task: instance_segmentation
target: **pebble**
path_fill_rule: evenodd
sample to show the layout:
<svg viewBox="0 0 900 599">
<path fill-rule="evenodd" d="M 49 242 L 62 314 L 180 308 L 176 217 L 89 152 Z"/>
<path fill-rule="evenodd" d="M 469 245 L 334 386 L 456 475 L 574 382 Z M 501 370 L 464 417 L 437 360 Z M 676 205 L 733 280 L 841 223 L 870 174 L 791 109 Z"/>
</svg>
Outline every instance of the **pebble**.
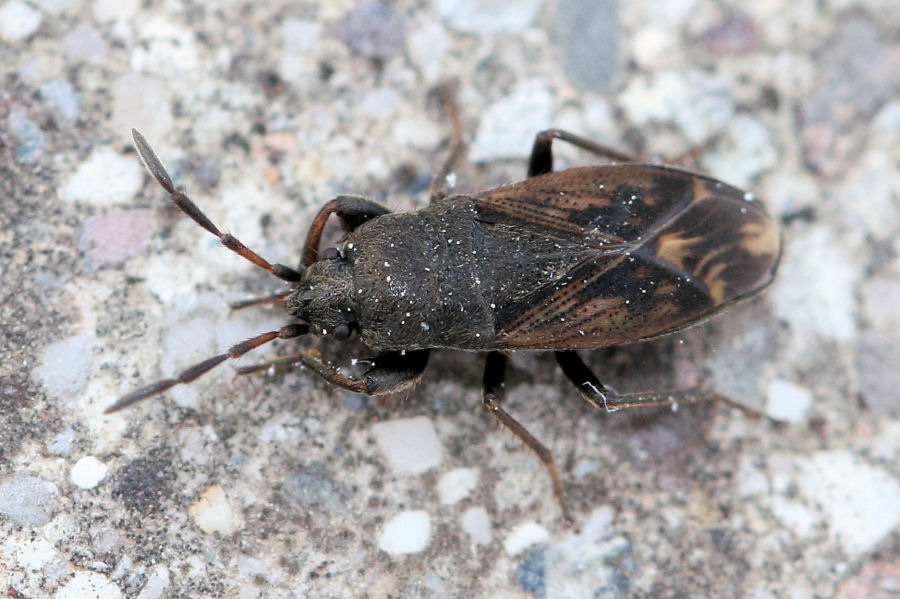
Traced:
<svg viewBox="0 0 900 599">
<path fill-rule="evenodd" d="M 820 517 L 802 503 L 777 495 L 766 499 L 768 506 L 774 516 L 785 526 L 802 538 L 809 538 L 814 535 L 817 526 L 821 521 Z"/>
<path fill-rule="evenodd" d="M 164 566 L 157 566 L 150 575 L 136 599 L 159 599 L 165 596 L 166 591 L 169 587 L 171 583 L 169 570 Z"/>
<path fill-rule="evenodd" d="M 602 596 L 619 597 L 616 586 L 629 583 L 621 577 L 614 564 L 621 564 L 623 555 L 628 555 L 632 548 L 626 539 L 615 534 L 613 526 L 614 510 L 607 506 L 602 506 L 592 511 L 580 534 L 573 534 L 562 540 L 547 545 L 544 555 L 545 581 L 547 590 L 546 599 L 570 599 L 574 597 L 592 597 L 597 595 L 578 592 L 582 589 L 603 590 Z"/>
<path fill-rule="evenodd" d="M 82 333 L 47 346 L 44 350 L 39 367 L 35 368 L 35 373 L 50 396 L 54 399 L 60 400 L 66 405 L 74 401 L 77 397 L 86 387 L 92 364 L 92 352 L 95 341 L 94 335 L 89 333 Z"/>
<path fill-rule="evenodd" d="M 14 107 L 10 111 L 8 118 L 9 127 L 18 139 L 19 143 L 16 147 L 16 158 L 23 163 L 31 163 L 39 159 L 42 154 L 46 141 L 46 136 L 39 126 L 29 117 L 26 111 L 18 107 Z"/>
<path fill-rule="evenodd" d="M 314 21 L 295 19 L 288 19 L 281 24 L 280 29 L 280 35 L 285 52 L 293 54 L 307 52 L 314 49 L 319 42 L 322 29 L 322 25 Z"/>
<path fill-rule="evenodd" d="M 72 202 L 84 202 L 98 206 L 107 206 L 129 202 L 143 185 L 142 167 L 140 161 L 133 156 L 125 156 L 106 146 L 96 149 L 79 167 L 76 171 L 61 188 L 59 194 L 62 199 Z"/>
<path fill-rule="evenodd" d="M 810 390 L 783 379 L 773 379 L 769 385 L 765 410 L 766 415 L 778 421 L 798 423 L 805 421 L 807 411 L 812 404 L 813 398 Z"/>
<path fill-rule="evenodd" d="M 40 478 L 22 474 L 18 474 L 0 483 L 0 512 L 16 524 L 24 526 L 37 527 L 44 525 L 49 521 L 56 506 L 58 491 L 56 485 Z"/>
<path fill-rule="evenodd" d="M 333 27 L 332 34 L 346 44 L 356 53 L 371 59 L 386 60 L 396 55 L 403 49 L 406 39 L 406 27 L 402 18 L 387 4 L 377 1 L 368 1 L 362 3 L 353 10 L 339 23 Z"/>
<path fill-rule="evenodd" d="M 139 255 L 149 240 L 151 229 L 151 213 L 147 210 L 113 210 L 107 213 L 92 217 L 85 221 L 79 244 L 89 269 L 93 270 L 119 265 L 129 258 Z"/>
<path fill-rule="evenodd" d="M 716 55 L 731 54 L 743 54 L 756 50 L 760 42 L 760 38 L 755 21 L 745 14 L 739 11 L 727 11 L 723 19 L 710 27 L 700 34 L 698 40 L 706 51 Z"/>
<path fill-rule="evenodd" d="M 163 80 L 134 73 L 129 73 L 116 80 L 112 87 L 113 107 L 109 125 L 110 130 L 121 136 L 123 143 L 131 143 L 131 128 L 138 128 L 152 145 L 158 140 L 162 139 L 172 126 L 173 118 L 171 111 L 172 100 L 168 85 Z M 131 156 L 130 160 L 140 167 L 140 161 Z M 154 146 L 157 151 L 163 149 Z"/>
<path fill-rule="evenodd" d="M 7 538 L 7 542 L 16 544 L 15 551 L 17 563 L 22 567 L 26 568 L 33 571 L 39 571 L 49 562 L 58 556 L 53 544 L 47 540 L 42 538 L 38 538 L 19 543 L 11 536 Z"/>
<path fill-rule="evenodd" d="M 107 43 L 97 30 L 87 25 L 80 25 L 67 34 L 62 40 L 62 49 L 70 61 L 84 61 L 94 63 L 101 63 L 105 60 L 108 49 Z"/>
<path fill-rule="evenodd" d="M 823 226 L 814 226 L 805 231 L 792 234 L 790 244 L 781 261 L 778 277 L 769 292 L 769 304 L 780 318 L 790 323 L 793 352 L 802 353 L 817 345 L 821 338 L 843 341 L 850 341 L 856 334 L 855 318 L 857 281 L 861 273 L 853 256 L 854 248 Z"/>
<path fill-rule="evenodd" d="M 801 475 L 796 483 L 801 495 L 810 503 L 818 506 L 826 519 L 830 535 L 840 542 L 846 552 L 852 555 L 859 555 L 870 551 L 900 524 L 900 482 L 884 470 L 867 464 L 849 451 L 837 450 L 820 452 L 799 462 Z"/>
<path fill-rule="evenodd" d="M 890 335 L 877 329 L 864 331 L 859 338 L 854 355 L 860 393 L 867 407 L 872 413 L 880 416 L 897 417 L 900 413 L 900 369 L 896 368 L 900 361 L 900 340 L 897 335 Z"/>
<path fill-rule="evenodd" d="M 658 64 L 667 56 L 678 53 L 678 46 L 679 40 L 675 31 L 668 27 L 647 26 L 640 29 L 631 37 L 631 52 L 634 59 L 637 63 L 648 68 Z"/>
<path fill-rule="evenodd" d="M 557 29 L 565 73 L 576 86 L 585 91 L 600 92 L 607 90 L 611 85 L 618 66 L 621 29 L 616 0 L 560 0 L 557 4 Z"/>
<path fill-rule="evenodd" d="M 379 447 L 384 454 L 392 470 L 398 474 L 418 474 L 431 469 L 440 463 L 442 456 L 442 447 L 430 419 L 423 416 L 414 418 L 392 420 L 375 424 L 372 429 Z"/>
<path fill-rule="evenodd" d="M 96 20 L 100 22 L 117 21 L 126 21 L 134 15 L 139 7 L 139 0 L 96 0 L 93 4 L 93 14 Z"/>
<path fill-rule="evenodd" d="M 209 534 L 218 533 L 225 535 L 230 534 L 236 530 L 234 514 L 222 486 L 217 483 L 208 488 L 193 505 L 189 507 L 188 512 L 200 529 Z"/>
<path fill-rule="evenodd" d="M 130 58 L 131 68 L 136 71 L 156 75 L 166 79 L 177 77 L 198 67 L 200 59 L 194 32 L 190 29 L 169 18 L 155 17 L 142 20 L 139 30 L 142 42 L 132 49 Z"/>
<path fill-rule="evenodd" d="M 431 532 L 431 523 L 429 514 L 425 511 L 406 511 L 394 517 L 386 522 L 378 540 L 379 548 L 389 554 L 396 555 L 419 553 L 427 547 Z"/>
<path fill-rule="evenodd" d="M 40 26 L 42 18 L 41 13 L 23 2 L 13 0 L 0 6 L 0 37 L 6 41 L 12 43 L 20 41 L 32 35 Z"/>
<path fill-rule="evenodd" d="M 468 496 L 476 487 L 479 479 L 479 471 L 475 468 L 457 468 L 443 475 L 438 482 L 437 488 L 441 498 L 441 502 L 446 505 L 451 505 L 456 503 Z"/>
<path fill-rule="evenodd" d="M 495 0 L 436 0 L 435 7 L 439 16 L 447 21 L 456 29 L 469 32 L 487 34 L 503 32 L 520 32 L 527 28 L 534 20 L 542 4 L 542 0 L 518 0 L 514 2 L 499 2 Z"/>
<path fill-rule="evenodd" d="M 545 81 L 541 79 L 530 79 L 519 83 L 511 93 L 490 105 L 482 113 L 481 120 L 470 153 L 472 162 L 484 162 L 502 158 L 518 158 L 527 157 L 530 153 L 536 132 L 550 127 L 552 121 L 553 97 Z"/>
<path fill-rule="evenodd" d="M 418 65 L 423 77 L 426 82 L 433 83 L 440 81 L 443 77 L 443 60 L 451 46 L 451 40 L 447 34 L 447 30 L 438 23 L 433 21 L 426 21 L 410 32 L 407 43 L 409 59 Z"/>
<path fill-rule="evenodd" d="M 82 489 L 90 489 L 95 487 L 106 476 L 108 469 L 106 465 L 94 456 L 85 456 L 78 460 L 73 467 L 70 474 L 70 478 L 73 484 Z"/>
<path fill-rule="evenodd" d="M 45 101 L 50 108 L 63 116 L 66 120 L 71 121 L 78 115 L 79 107 L 79 97 L 70 83 L 64 79 L 54 78 L 41 85 L 40 91 Z"/>
<path fill-rule="evenodd" d="M 858 573 L 845 580 L 839 584 L 834 595 L 834 599 L 896 599 L 900 586 L 900 564 L 894 561 L 876 561 L 865 564 Z"/>
<path fill-rule="evenodd" d="M 482 545 L 486 545 L 490 543 L 492 539 L 492 529 L 489 514 L 484 506 L 475 506 L 466 510 L 461 517 L 462 528 L 473 540 L 477 544 Z"/>
<path fill-rule="evenodd" d="M 56 436 L 47 446 L 47 452 L 51 455 L 63 457 L 70 455 L 75 435 L 73 428 L 69 427 L 58 434 Z"/>
<path fill-rule="evenodd" d="M 779 158 L 769 131 L 763 123 L 749 115 L 737 115 L 729 122 L 727 128 L 728 134 L 725 140 L 717 144 L 704 157 L 704 166 L 718 178 L 738 187 L 747 187 L 761 174 L 775 166 Z"/>
<path fill-rule="evenodd" d="M 765 494 L 769 491 L 769 481 L 764 471 L 756 466 L 753 461 L 749 456 L 743 456 L 740 460 L 737 479 L 739 495 L 744 498 Z"/>
<path fill-rule="evenodd" d="M 714 76 L 698 70 L 683 71 L 664 70 L 649 75 L 634 77 L 620 96 L 620 103 L 631 125 L 643 128 L 655 123 L 672 122 L 678 125 L 690 143 L 700 145 L 713 134 L 725 127 L 733 117 L 735 108 L 724 81 Z"/>
<path fill-rule="evenodd" d="M 104 575 L 93 571 L 78 570 L 68 581 L 57 590 L 55 599 L 123 599 L 123 594 L 117 585 Z"/>
<path fill-rule="evenodd" d="M 503 543 L 504 549 L 508 555 L 513 556 L 534 545 L 545 542 L 549 537 L 549 533 L 546 528 L 535 522 L 531 521 L 518 525 L 507 537 Z"/>
</svg>

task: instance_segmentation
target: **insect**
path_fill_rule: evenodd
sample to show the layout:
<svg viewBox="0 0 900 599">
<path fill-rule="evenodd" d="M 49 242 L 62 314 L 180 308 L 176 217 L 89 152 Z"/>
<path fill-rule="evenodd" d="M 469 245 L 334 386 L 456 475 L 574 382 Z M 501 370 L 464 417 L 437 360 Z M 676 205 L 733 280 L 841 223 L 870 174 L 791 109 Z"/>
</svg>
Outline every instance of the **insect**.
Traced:
<svg viewBox="0 0 900 599">
<path fill-rule="evenodd" d="M 300 363 L 329 382 L 351 391 L 380 396 L 409 388 L 421 378 L 431 350 L 444 347 L 487 353 L 482 400 L 489 413 L 534 451 L 546 467 L 565 519 L 569 519 L 562 479 L 551 452 L 502 407 L 507 353 L 517 350 L 552 350 L 563 372 L 584 399 L 607 412 L 631 406 L 675 404 L 705 396 L 724 398 L 694 389 L 621 395 L 599 381 L 575 350 L 599 348 L 662 336 L 703 321 L 726 306 L 757 293 L 772 282 L 781 253 L 778 229 L 759 201 L 741 190 L 705 176 L 670 167 L 630 163 L 630 157 L 560 129 L 537 133 L 525 181 L 472 195 L 450 195 L 444 189 L 445 181 L 465 148 L 458 132 L 452 152 L 432 183 L 430 206 L 417 212 L 396 214 L 361 196 L 340 196 L 323 205 L 309 228 L 299 269 L 268 262 L 229 234 L 222 233 L 182 191 L 177 190 L 162 163 L 141 134 L 133 130 L 134 145 L 148 169 L 179 209 L 236 253 L 290 284 L 290 290 L 266 299 L 280 301 L 295 322 L 243 342 L 178 374 L 123 396 L 105 411 L 112 412 L 197 378 L 223 362 L 276 339 L 315 335 L 344 340 L 354 336 L 376 353 L 361 376 L 352 378 L 311 350 L 238 370 L 244 374 L 277 364 Z M 626 163 L 553 171 L 552 141 L 564 140 L 592 153 Z M 325 223 L 334 214 L 346 232 L 340 247 L 319 248 Z"/>
</svg>

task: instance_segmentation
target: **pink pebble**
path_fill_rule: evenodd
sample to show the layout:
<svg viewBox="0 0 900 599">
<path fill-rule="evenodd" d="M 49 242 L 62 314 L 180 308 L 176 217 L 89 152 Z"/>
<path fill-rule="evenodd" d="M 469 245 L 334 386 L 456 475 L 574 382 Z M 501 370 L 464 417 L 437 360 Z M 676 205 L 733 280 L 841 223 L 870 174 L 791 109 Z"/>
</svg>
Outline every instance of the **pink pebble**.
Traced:
<svg viewBox="0 0 900 599">
<path fill-rule="evenodd" d="M 88 219 L 85 223 L 79 245 L 84 253 L 85 260 L 90 268 L 98 269 L 121 264 L 127 259 L 138 254 L 147 243 L 150 232 L 150 216 L 147 210 L 139 209 L 135 210 L 115 210 Z"/>
</svg>

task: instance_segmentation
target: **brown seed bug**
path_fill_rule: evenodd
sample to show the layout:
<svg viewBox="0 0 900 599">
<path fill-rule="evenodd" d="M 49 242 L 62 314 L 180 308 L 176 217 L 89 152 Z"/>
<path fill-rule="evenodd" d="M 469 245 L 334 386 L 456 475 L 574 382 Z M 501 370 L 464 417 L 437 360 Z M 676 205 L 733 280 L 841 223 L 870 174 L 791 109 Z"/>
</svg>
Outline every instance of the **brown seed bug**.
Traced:
<svg viewBox="0 0 900 599">
<path fill-rule="evenodd" d="M 146 140 L 134 130 L 134 143 L 145 164 L 179 209 L 239 255 L 291 284 L 291 290 L 260 301 L 280 301 L 296 323 L 257 336 L 182 372 L 176 378 L 159 381 L 120 398 L 105 411 L 111 412 L 195 379 L 221 363 L 271 341 L 311 334 L 345 340 L 354 335 L 376 354 L 360 378 L 348 376 L 310 351 L 237 370 L 245 374 L 277 364 L 300 363 L 342 389 L 379 396 L 409 388 L 420 379 L 432 348 L 451 348 L 488 353 L 483 382 L 483 402 L 488 411 L 538 455 L 550 474 L 555 494 L 568 520 L 563 483 L 551 452 L 501 406 L 508 350 L 552 350 L 565 375 L 589 403 L 608 412 L 632 406 L 675 405 L 682 401 L 728 398 L 696 389 L 620 394 L 601 383 L 576 352 L 662 336 L 705 320 L 726 306 L 758 293 L 772 281 L 781 253 L 777 226 L 754 196 L 712 178 L 671 167 L 633 163 L 630 157 L 563 130 L 547 130 L 536 135 L 525 181 L 473 195 L 447 195 L 443 184 L 464 150 L 458 116 L 453 109 L 454 148 L 432 183 L 430 206 L 416 212 L 395 214 L 361 196 L 340 196 L 325 204 L 311 223 L 298 269 L 271 263 L 216 227 L 174 183 Z M 583 167 L 553 172 L 552 140 L 563 140 L 590 152 L 625 164 Z M 318 251 L 326 220 L 335 213 L 346 234 L 341 246 Z"/>
</svg>

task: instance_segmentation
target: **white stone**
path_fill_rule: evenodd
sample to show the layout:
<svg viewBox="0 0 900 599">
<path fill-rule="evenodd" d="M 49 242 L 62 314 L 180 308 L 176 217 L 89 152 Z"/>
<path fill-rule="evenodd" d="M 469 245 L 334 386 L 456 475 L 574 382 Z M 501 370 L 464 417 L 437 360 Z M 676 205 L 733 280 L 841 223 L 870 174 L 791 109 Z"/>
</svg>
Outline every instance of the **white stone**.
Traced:
<svg viewBox="0 0 900 599">
<path fill-rule="evenodd" d="M 728 133 L 724 140 L 716 143 L 712 150 L 704 156 L 704 166 L 718 178 L 738 187 L 747 187 L 762 173 L 774 167 L 778 161 L 778 154 L 769 131 L 763 123 L 749 115 L 737 115 L 728 122 L 726 129 Z"/>
<path fill-rule="evenodd" d="M 221 485 L 217 484 L 208 488 L 189 509 L 189 513 L 200 529 L 209 534 L 217 532 L 226 535 L 236 531 L 233 511 Z"/>
<path fill-rule="evenodd" d="M 768 499 L 768 505 L 774 516 L 797 535 L 802 538 L 807 538 L 813 535 L 816 526 L 821 520 L 817 515 L 801 503 L 777 495 Z"/>
<path fill-rule="evenodd" d="M 647 66 L 652 65 L 657 65 L 661 58 L 677 49 L 676 38 L 671 27 L 662 27 L 650 26 L 638 30 L 632 38 L 632 51 L 634 58 L 639 64 Z"/>
<path fill-rule="evenodd" d="M 388 461 L 392 470 L 399 474 L 419 474 L 436 466 L 441 462 L 442 448 L 431 420 L 425 417 L 393 420 L 375 424 L 372 429 L 378 444 Z"/>
<path fill-rule="evenodd" d="M 518 0 L 514 2 L 504 2 L 496 0 L 436 0 L 435 7 L 439 15 L 459 30 L 478 33 L 517 32 L 522 31 L 532 23 L 542 3 L 542 0 Z"/>
<path fill-rule="evenodd" d="M 171 111 L 172 100 L 169 86 L 164 80 L 135 73 L 129 73 L 116 80 L 112 88 L 113 100 L 113 108 L 109 126 L 110 130 L 119 135 L 122 143 L 131 143 L 131 128 L 138 128 L 158 153 L 170 158 L 173 156 L 160 144 L 172 126 L 173 119 Z M 141 172 L 140 160 L 132 156 L 128 159 L 138 165 Z"/>
<path fill-rule="evenodd" d="M 157 17 L 143 20 L 139 32 L 143 42 L 133 48 L 130 58 L 132 71 L 154 74 L 167 79 L 197 68 L 199 61 L 194 32 L 190 29 L 179 24 L 172 18 Z"/>
<path fill-rule="evenodd" d="M 545 81 L 541 79 L 536 78 L 520 82 L 510 94 L 493 103 L 484 110 L 471 150 L 471 160 L 476 162 L 502 158 L 527 157 L 531 150 L 536 132 L 551 127 L 553 104 L 553 96 Z"/>
<path fill-rule="evenodd" d="M 463 530 L 471 537 L 476 544 L 482 545 L 486 545 L 490 543 L 492 538 L 492 531 L 490 519 L 487 511 L 484 506 L 475 506 L 465 511 L 462 516 L 461 521 Z"/>
<path fill-rule="evenodd" d="M 810 390 L 783 379 L 773 379 L 768 386 L 767 399 L 765 413 L 770 417 L 776 420 L 793 423 L 799 423 L 804 421 L 807 412 L 812 404 L 813 398 Z"/>
<path fill-rule="evenodd" d="M 738 486 L 738 491 L 741 497 L 748 497 L 763 494 L 769 492 L 769 482 L 764 472 L 753 464 L 752 459 L 748 456 L 742 456 L 739 463 L 737 480 Z"/>
<path fill-rule="evenodd" d="M 900 522 L 900 482 L 882 469 L 869 465 L 850 452 L 841 450 L 820 452 L 800 463 L 801 476 L 797 482 L 800 492 L 808 502 L 819 506 L 827 521 L 830 534 L 840 542 L 850 555 L 860 555 L 870 550 L 890 533 Z"/>
<path fill-rule="evenodd" d="M 78 460 L 71 470 L 70 477 L 73 484 L 83 489 L 90 489 L 95 487 L 106 476 L 108 469 L 106 465 L 94 456 L 85 456 Z"/>
<path fill-rule="evenodd" d="M 160 599 L 164 594 L 170 585 L 170 574 L 168 569 L 164 566 L 157 566 L 148 578 L 140 593 L 138 594 L 137 599 Z"/>
<path fill-rule="evenodd" d="M 422 551 L 427 547 L 431 531 L 430 515 L 425 511 L 408 511 L 400 514 L 386 522 L 378 541 L 380 549 L 391 555 L 396 555 L 418 553 Z"/>
<path fill-rule="evenodd" d="M 479 471 L 475 468 L 458 468 L 451 471 L 442 476 L 438 482 L 437 488 L 441 498 L 441 503 L 449 505 L 454 504 L 466 497 L 476 488 L 479 477 Z"/>
<path fill-rule="evenodd" d="M 79 570 L 62 586 L 57 590 L 56 599 L 121 599 L 123 595 L 118 586 L 102 574 L 98 572 Z"/>
<path fill-rule="evenodd" d="M 613 526 L 614 511 L 611 507 L 603 506 L 593 511 L 579 534 L 571 534 L 560 541 L 548 544 L 545 553 L 545 580 L 547 592 L 546 599 L 571 599 L 581 597 L 592 597 L 594 593 L 585 593 L 584 589 L 597 589 L 612 585 L 616 575 L 615 569 L 610 563 L 610 559 L 627 553 L 630 548 L 628 541 L 623 537 L 615 534 Z"/>
<path fill-rule="evenodd" d="M 39 571 L 48 563 L 56 557 L 57 553 L 52 543 L 42 538 L 27 541 L 15 544 L 19 545 L 15 549 L 18 564 L 23 567 L 33 571 Z"/>
<path fill-rule="evenodd" d="M 73 202 L 80 201 L 102 207 L 128 203 L 142 186 L 143 178 L 140 161 L 133 156 L 125 156 L 108 147 L 101 147 L 96 150 L 79 166 L 74 174 L 61 188 L 59 194 L 62 199 Z"/>
<path fill-rule="evenodd" d="M 13 0 L 0 7 L 0 38 L 11 43 L 25 39 L 32 34 L 39 28 L 42 18 L 40 12 L 32 8 L 25 3 Z"/>
<path fill-rule="evenodd" d="M 829 229 L 820 225 L 792 235 L 781 262 L 778 276 L 769 292 L 769 303 L 780 318 L 788 321 L 791 330 L 792 352 L 798 355 L 805 354 L 823 338 L 840 341 L 851 341 L 857 329 L 855 324 L 857 281 L 861 273 L 853 253 L 855 249 L 849 239 L 839 238 Z"/>
<path fill-rule="evenodd" d="M 658 122 L 673 122 L 678 124 L 691 143 L 700 144 L 727 125 L 732 118 L 735 110 L 733 100 L 728 94 L 724 81 L 697 70 L 682 72 L 665 70 L 651 75 L 634 78 L 620 96 L 620 104 L 623 108 L 629 121 L 636 126 L 645 127 Z"/>
<path fill-rule="evenodd" d="M 546 541 L 549 537 L 549 533 L 546 528 L 535 522 L 529 521 L 518 526 L 511 532 L 503 542 L 504 548 L 508 555 L 513 556 L 532 546 Z"/>
<path fill-rule="evenodd" d="M 288 19 L 281 24 L 280 31 L 283 46 L 286 53 L 300 53 L 307 52 L 315 48 L 318 43 L 322 28 L 321 24 L 314 21 L 295 19 Z"/>
<path fill-rule="evenodd" d="M 35 370 L 36 375 L 50 395 L 66 404 L 72 402 L 86 387 L 92 362 L 92 350 L 96 338 L 90 333 L 83 333 L 50 345 L 45 348 L 40 364 Z"/>
<path fill-rule="evenodd" d="M 119 20 L 123 21 L 131 18 L 137 10 L 139 4 L 139 0 L 96 0 L 93 4 L 93 11 L 95 19 L 100 22 L 115 21 Z"/>
<path fill-rule="evenodd" d="M 436 22 L 426 21 L 409 33 L 407 42 L 409 59 L 417 64 L 426 82 L 436 82 L 442 78 L 443 72 L 442 64 L 445 55 L 451 46 L 445 27 Z"/>
</svg>

